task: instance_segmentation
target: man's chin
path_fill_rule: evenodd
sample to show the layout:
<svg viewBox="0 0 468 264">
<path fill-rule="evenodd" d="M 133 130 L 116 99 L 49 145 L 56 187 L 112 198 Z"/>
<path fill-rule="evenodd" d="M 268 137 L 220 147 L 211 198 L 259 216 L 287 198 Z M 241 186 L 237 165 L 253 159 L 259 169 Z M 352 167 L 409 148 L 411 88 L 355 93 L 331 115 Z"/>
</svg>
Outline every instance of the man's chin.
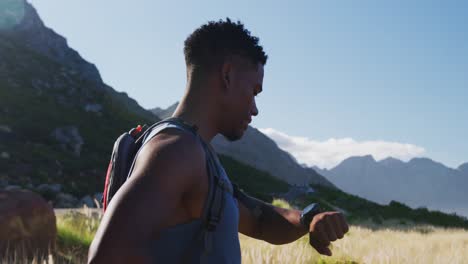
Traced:
<svg viewBox="0 0 468 264">
<path fill-rule="evenodd" d="M 243 132 L 224 134 L 222 134 L 228 141 L 233 142 L 241 139 L 244 133 L 244 131 L 241 131 Z"/>
</svg>

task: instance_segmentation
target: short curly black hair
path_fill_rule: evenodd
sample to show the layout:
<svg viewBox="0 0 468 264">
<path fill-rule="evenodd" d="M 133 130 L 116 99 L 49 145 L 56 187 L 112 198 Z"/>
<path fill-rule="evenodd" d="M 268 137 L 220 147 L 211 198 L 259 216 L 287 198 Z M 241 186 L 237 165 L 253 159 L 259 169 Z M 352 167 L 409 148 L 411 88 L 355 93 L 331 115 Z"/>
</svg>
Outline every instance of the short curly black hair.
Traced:
<svg viewBox="0 0 468 264">
<path fill-rule="evenodd" d="M 265 53 L 262 46 L 258 44 L 259 40 L 258 37 L 252 36 L 240 21 L 232 22 L 228 17 L 225 21 L 221 20 L 217 21 L 210 21 L 196 29 L 184 42 L 184 54 L 187 67 L 194 67 L 206 69 L 210 69 L 221 64 L 227 56 L 234 55 L 238 55 L 246 57 L 255 65 L 259 63 L 265 65 L 268 57 Z"/>
</svg>

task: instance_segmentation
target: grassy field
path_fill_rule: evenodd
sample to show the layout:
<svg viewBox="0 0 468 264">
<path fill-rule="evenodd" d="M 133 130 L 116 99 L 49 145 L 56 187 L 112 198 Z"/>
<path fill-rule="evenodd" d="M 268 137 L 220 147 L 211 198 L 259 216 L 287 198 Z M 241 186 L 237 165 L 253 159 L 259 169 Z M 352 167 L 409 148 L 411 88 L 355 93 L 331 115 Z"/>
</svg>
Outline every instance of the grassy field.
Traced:
<svg viewBox="0 0 468 264">
<path fill-rule="evenodd" d="M 240 236 L 243 263 L 375 263 L 468 263 L 468 230 L 460 229 L 437 228 L 432 226 L 424 225 L 402 224 L 398 221 L 388 221 L 377 225 L 372 222 L 351 226 L 350 231 L 343 239 L 335 242 L 332 246 L 333 257 L 321 256 L 312 248 L 308 245 L 308 235 L 295 242 L 280 246 L 276 246 L 241 235 Z M 14 261 L 7 261 L 5 257 L 0 263 L 85 263 L 87 251 L 99 223 L 100 215 L 85 209 L 78 212 L 72 212 L 64 214 L 58 214 L 57 224 L 58 230 L 58 242 L 56 251 L 46 260 L 32 260 L 27 261 L 19 257 Z"/>
<path fill-rule="evenodd" d="M 304 237 L 298 241 L 286 245 L 276 246 L 241 235 L 243 263 L 445 263 L 468 263 L 468 234 L 467 230 L 434 228 L 429 226 L 403 227 L 394 226 L 371 227 L 351 226 L 349 234 L 343 239 L 335 242 L 332 246 L 333 257 L 322 257 L 308 245 L 308 237 Z"/>
</svg>

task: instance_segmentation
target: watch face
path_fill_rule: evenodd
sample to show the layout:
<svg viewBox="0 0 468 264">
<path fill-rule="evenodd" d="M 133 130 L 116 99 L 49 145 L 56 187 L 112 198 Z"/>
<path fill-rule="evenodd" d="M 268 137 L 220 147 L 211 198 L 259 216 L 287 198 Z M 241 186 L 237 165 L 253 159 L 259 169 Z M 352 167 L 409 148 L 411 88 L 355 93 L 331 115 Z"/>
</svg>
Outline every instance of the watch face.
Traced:
<svg viewBox="0 0 468 264">
<path fill-rule="evenodd" d="M 301 214 L 301 223 L 308 228 L 314 216 L 321 212 L 319 205 L 317 203 L 313 203 L 304 208 Z"/>
<path fill-rule="evenodd" d="M 319 210 L 319 207 L 317 203 L 313 203 L 309 205 L 303 209 L 304 214 L 306 214 L 311 211 L 315 211 L 314 212 Z"/>
</svg>

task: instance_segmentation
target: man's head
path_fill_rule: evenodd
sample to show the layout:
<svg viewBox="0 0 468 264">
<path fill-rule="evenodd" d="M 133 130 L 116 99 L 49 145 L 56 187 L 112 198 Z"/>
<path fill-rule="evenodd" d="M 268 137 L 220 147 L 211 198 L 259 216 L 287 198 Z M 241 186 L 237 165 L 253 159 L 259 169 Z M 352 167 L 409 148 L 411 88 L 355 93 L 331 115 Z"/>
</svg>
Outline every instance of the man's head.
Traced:
<svg viewBox="0 0 468 264">
<path fill-rule="evenodd" d="M 229 18 L 224 21 L 210 22 L 196 29 L 185 41 L 184 51 L 188 77 L 189 81 L 212 86 L 208 96 L 215 96 L 220 118 L 218 125 L 219 132 L 232 141 L 236 140 L 241 138 L 252 116 L 258 115 L 254 97 L 262 91 L 263 73 L 263 68 L 267 60 L 267 56 L 258 42 L 258 38 L 251 35 L 241 22 L 232 22 Z"/>
</svg>

